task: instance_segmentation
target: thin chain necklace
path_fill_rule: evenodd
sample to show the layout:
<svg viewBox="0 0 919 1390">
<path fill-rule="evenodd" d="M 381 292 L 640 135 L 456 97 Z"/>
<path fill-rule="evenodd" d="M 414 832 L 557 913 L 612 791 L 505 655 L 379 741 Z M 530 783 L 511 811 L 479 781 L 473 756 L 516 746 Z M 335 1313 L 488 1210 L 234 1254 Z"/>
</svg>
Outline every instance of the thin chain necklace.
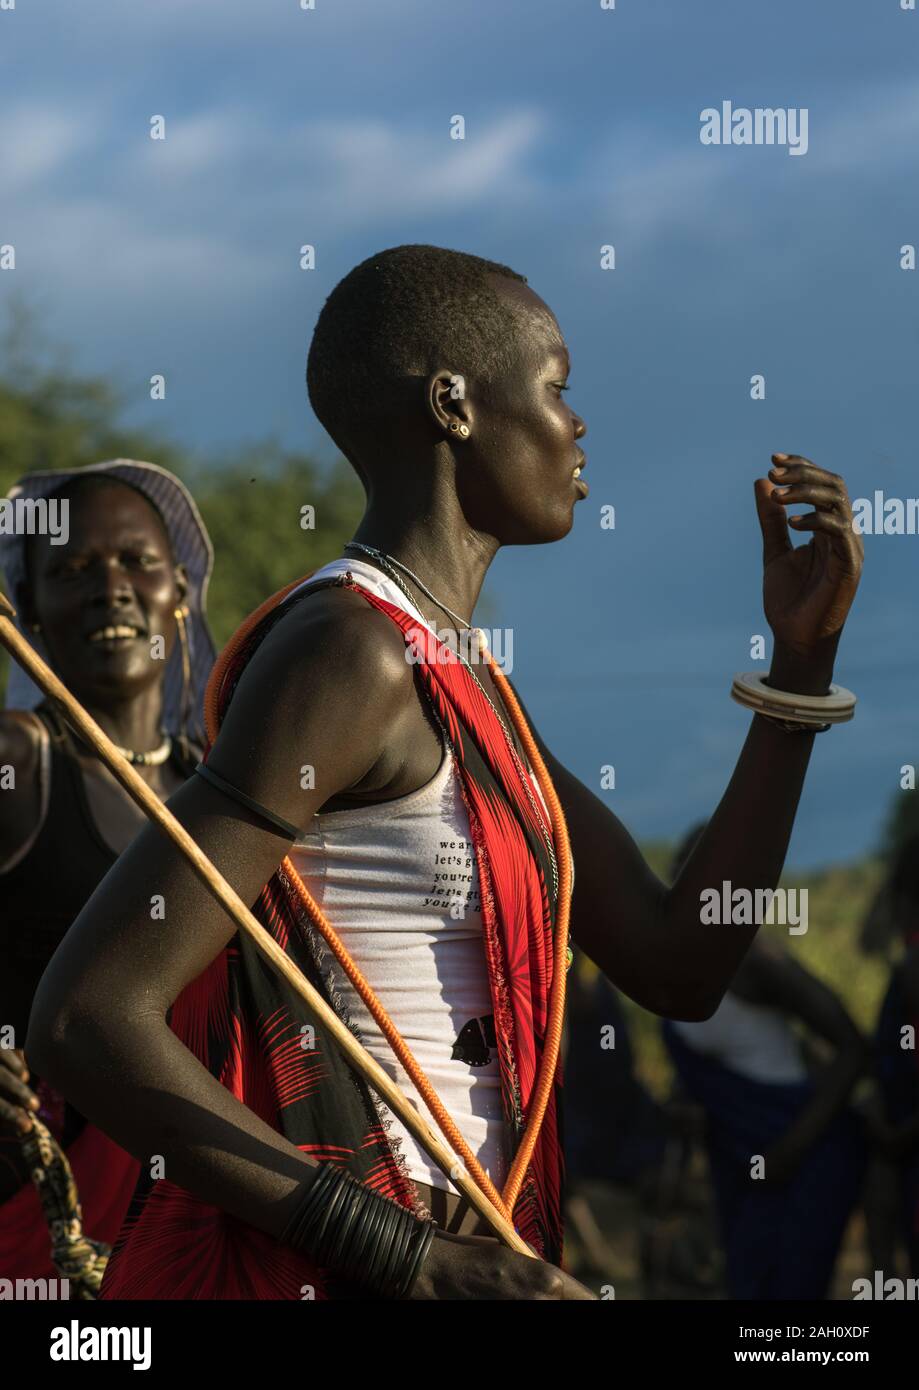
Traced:
<svg viewBox="0 0 919 1390">
<path fill-rule="evenodd" d="M 421 591 L 434 603 L 458 623 L 460 628 L 471 631 L 472 627 L 470 622 L 463 619 L 441 601 L 435 597 L 414 572 L 393 557 L 377 549 L 355 541 L 345 543 L 344 549 L 358 549 L 372 556 L 379 561 L 385 561 L 401 570 L 410 577 Z M 392 576 L 406 594 L 411 599 L 401 580 L 396 576 Z"/>
<path fill-rule="evenodd" d="M 516 769 L 542 837 L 550 862 L 552 873 L 554 897 L 558 899 L 559 876 L 551 829 L 547 824 L 533 794 L 531 779 L 520 758 L 507 725 L 476 673 L 471 663 L 458 650 L 457 655 L 470 674 L 492 710 L 504 735 Z M 393 566 L 397 566 L 410 576 L 428 598 L 467 630 L 475 630 L 431 593 L 417 576 L 393 557 L 375 548 L 356 542 L 347 542 L 344 549 L 358 549 L 372 556 L 388 574 L 409 600 L 417 607 L 416 601 Z"/>
</svg>

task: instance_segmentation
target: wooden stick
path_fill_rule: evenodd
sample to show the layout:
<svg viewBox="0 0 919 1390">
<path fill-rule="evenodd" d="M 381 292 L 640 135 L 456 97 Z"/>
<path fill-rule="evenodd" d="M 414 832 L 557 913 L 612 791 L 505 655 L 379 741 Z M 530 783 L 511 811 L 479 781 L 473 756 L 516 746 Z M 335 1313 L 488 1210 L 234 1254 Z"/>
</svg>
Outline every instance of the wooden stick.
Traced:
<svg viewBox="0 0 919 1390">
<path fill-rule="evenodd" d="M 333 1036 L 351 1064 L 380 1095 L 453 1184 L 509 1248 L 538 1259 L 468 1175 L 456 1155 L 430 1127 L 416 1108 L 360 1043 L 260 923 L 172 813 L 167 808 L 14 625 L 15 611 L 0 591 L 0 641 L 41 690 L 59 704 L 69 723 L 77 730 L 142 809 L 175 844 L 213 897 L 219 902 L 276 973 L 288 983 Z"/>
</svg>

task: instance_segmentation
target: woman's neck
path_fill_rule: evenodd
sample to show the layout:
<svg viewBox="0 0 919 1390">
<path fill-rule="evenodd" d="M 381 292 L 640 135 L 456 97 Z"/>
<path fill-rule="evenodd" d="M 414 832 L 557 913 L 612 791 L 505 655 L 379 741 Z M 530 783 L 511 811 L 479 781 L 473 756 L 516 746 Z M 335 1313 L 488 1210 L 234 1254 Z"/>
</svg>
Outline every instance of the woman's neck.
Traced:
<svg viewBox="0 0 919 1390">
<path fill-rule="evenodd" d="M 151 751 L 162 743 L 162 683 L 158 682 L 149 689 L 121 700 L 107 700 L 103 703 L 89 696 L 83 701 L 84 707 L 111 740 L 118 746 L 140 752 Z"/>
<path fill-rule="evenodd" d="M 464 523 L 454 527 L 440 518 L 409 519 L 376 512 L 370 506 L 355 533 L 354 540 L 382 552 L 413 571 L 439 602 L 466 620 L 471 621 L 488 568 L 498 548 L 494 539 L 473 531 Z M 434 605 L 398 566 L 396 571 L 415 593 L 421 612 L 442 622 L 444 613 Z M 346 550 L 345 554 L 357 555 L 373 564 L 372 557 Z"/>
</svg>

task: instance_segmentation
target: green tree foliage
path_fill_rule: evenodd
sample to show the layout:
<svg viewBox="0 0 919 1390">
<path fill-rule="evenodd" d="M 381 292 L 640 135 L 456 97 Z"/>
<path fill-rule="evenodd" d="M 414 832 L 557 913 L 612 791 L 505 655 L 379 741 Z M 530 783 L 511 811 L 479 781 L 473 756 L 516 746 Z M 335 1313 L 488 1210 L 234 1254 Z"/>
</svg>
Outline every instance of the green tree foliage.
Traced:
<svg viewBox="0 0 919 1390">
<path fill-rule="evenodd" d="M 118 389 L 106 380 L 81 375 L 71 364 L 67 354 L 44 343 L 32 314 L 16 302 L 8 310 L 0 336 L 0 493 L 5 494 L 15 480 L 30 471 L 81 466 L 115 457 L 129 457 L 157 463 L 181 473 L 180 451 L 152 434 L 126 428 L 121 423 L 124 401 Z"/>
<path fill-rule="evenodd" d="M 350 466 L 341 461 L 326 472 L 305 456 L 292 454 L 271 443 L 245 450 L 226 464 L 196 469 L 188 481 L 208 527 L 215 549 L 215 568 L 208 608 L 217 643 L 225 642 L 242 618 L 279 587 L 333 559 L 355 528 L 362 511 L 363 491 Z M 309 507 L 314 510 L 314 526 L 306 525 L 312 518 L 302 510 Z"/>
<path fill-rule="evenodd" d="M 222 646 L 242 619 L 277 588 L 333 558 L 354 530 L 363 508 L 363 490 L 343 459 L 326 468 L 309 456 L 287 451 L 273 441 L 246 446 L 230 458 L 193 460 L 175 443 L 150 430 L 131 428 L 123 423 L 126 399 L 109 380 L 80 374 L 63 354 L 41 343 L 32 317 L 20 306 L 14 305 L 0 336 L 0 496 L 22 475 L 40 469 L 72 468 L 121 456 L 156 463 L 170 469 L 191 488 L 212 537 L 216 556 L 208 607 L 216 642 Z M 0 693 L 6 685 L 6 654 L 0 650 Z M 315 522 L 311 529 L 304 526 L 306 506 L 314 508 Z"/>
</svg>

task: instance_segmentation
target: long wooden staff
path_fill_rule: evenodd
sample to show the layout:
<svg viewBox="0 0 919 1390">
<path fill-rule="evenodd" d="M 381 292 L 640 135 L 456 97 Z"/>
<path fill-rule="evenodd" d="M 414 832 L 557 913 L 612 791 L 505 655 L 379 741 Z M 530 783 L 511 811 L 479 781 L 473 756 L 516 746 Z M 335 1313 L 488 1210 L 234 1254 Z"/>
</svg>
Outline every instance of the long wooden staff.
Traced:
<svg viewBox="0 0 919 1390">
<path fill-rule="evenodd" d="M 361 1045 L 267 931 L 262 926 L 193 839 L 14 625 L 15 611 L 5 596 L 0 592 L 0 641 L 44 693 L 56 701 L 67 718 L 152 821 L 173 841 L 208 890 L 272 968 L 300 996 L 335 1039 L 351 1064 L 383 1099 L 458 1190 L 508 1247 L 522 1254 L 538 1258 L 471 1179 L 458 1159 L 371 1055 Z"/>
</svg>

